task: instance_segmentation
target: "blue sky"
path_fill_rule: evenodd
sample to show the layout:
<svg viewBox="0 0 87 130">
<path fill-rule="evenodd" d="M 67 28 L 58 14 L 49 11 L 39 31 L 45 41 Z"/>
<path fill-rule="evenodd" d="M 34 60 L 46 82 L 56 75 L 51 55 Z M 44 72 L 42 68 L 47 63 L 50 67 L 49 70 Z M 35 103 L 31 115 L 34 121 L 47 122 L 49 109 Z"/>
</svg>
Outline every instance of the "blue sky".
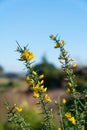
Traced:
<svg viewBox="0 0 87 130">
<path fill-rule="evenodd" d="M 77 63 L 81 65 L 87 65 L 87 57 L 86 53 L 87 49 L 87 4 L 86 0 L 0 0 L 0 65 L 2 65 L 3 66 L 5 71 L 8 72 L 8 71 L 13 72 L 18 72 L 25 71 L 23 63 L 17 60 L 19 57 L 19 53 L 15 52 L 17 45 L 15 41 L 17 40 L 22 47 L 28 44 L 29 44 L 29 49 L 34 52 L 35 58 L 35 63 L 39 63 L 40 62 L 43 55 L 46 55 L 48 61 L 58 66 L 60 65 L 57 59 L 59 52 L 59 51 L 53 48 L 54 44 L 53 45 L 53 41 L 50 40 L 49 35 L 53 33 L 54 35 L 59 34 L 61 37 L 61 39 L 64 39 L 66 43 L 66 49 L 70 52 L 71 56 L 75 58 Z"/>
</svg>

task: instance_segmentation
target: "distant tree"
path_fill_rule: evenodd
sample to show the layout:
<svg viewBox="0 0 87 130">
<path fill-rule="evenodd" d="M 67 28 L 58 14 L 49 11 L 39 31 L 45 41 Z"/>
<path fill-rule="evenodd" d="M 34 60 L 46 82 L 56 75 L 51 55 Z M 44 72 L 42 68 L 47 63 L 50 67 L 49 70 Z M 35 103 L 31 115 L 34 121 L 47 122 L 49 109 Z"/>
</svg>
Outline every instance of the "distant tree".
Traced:
<svg viewBox="0 0 87 130">
<path fill-rule="evenodd" d="M 62 87 L 63 76 L 63 72 L 62 74 L 61 71 L 56 68 L 53 64 L 48 62 L 47 58 L 44 56 L 42 58 L 42 62 L 41 63 L 36 65 L 35 67 L 35 71 L 36 71 L 40 74 L 44 74 L 45 76 L 45 86 L 49 87 L 50 88 L 56 88 L 54 87 L 58 88 Z"/>
<path fill-rule="evenodd" d="M 0 64 L 0 75 L 3 74 L 4 69 L 3 68 Z"/>
<path fill-rule="evenodd" d="M 14 73 L 9 73 L 11 72 L 7 73 L 6 72 L 5 76 L 10 79 L 13 79 L 18 77 L 18 74 Z"/>
<path fill-rule="evenodd" d="M 4 70 L 2 66 L 0 64 L 0 77 L 3 77 L 4 75 Z"/>
</svg>

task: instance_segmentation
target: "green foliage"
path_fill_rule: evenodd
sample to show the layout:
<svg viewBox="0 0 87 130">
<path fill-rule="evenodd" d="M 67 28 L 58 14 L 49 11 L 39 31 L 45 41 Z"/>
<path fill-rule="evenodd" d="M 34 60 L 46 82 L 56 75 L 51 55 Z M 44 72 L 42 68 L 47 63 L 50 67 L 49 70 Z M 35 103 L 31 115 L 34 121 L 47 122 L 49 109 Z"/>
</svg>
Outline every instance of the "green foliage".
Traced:
<svg viewBox="0 0 87 130">
<path fill-rule="evenodd" d="M 0 123 L 0 130 L 4 130 L 4 128 L 3 124 Z"/>
<path fill-rule="evenodd" d="M 28 109 L 24 109 L 22 116 L 23 116 L 23 118 L 27 121 L 25 122 L 30 122 L 31 126 L 33 130 L 40 130 L 41 126 L 41 123 L 42 119 L 40 113 L 40 111 L 36 111 L 36 109 L 34 108 L 30 108 Z"/>
<path fill-rule="evenodd" d="M 70 98 L 67 102 L 64 98 L 63 101 L 63 103 L 59 109 L 61 109 L 62 118 L 61 119 L 61 126 L 63 130 L 76 130 L 74 129 L 79 130 L 83 130 L 87 129 L 87 120 L 86 122 L 87 118 L 87 88 L 82 87 L 79 92 L 79 85 L 77 83 L 76 74 L 75 76 L 73 69 L 74 71 L 74 67 L 75 69 L 77 65 L 74 62 L 73 64 L 73 59 L 70 58 L 70 56 L 64 47 L 64 40 L 61 40 L 61 41 L 58 39 L 53 35 L 50 36 L 50 37 L 54 42 L 55 40 L 55 46 L 53 47 L 58 48 L 60 49 L 60 53 L 59 58 L 58 58 L 61 64 L 62 68 L 62 69 L 65 73 L 66 78 L 67 86 L 66 92 L 71 96 L 71 101 L 69 102 Z"/>
<path fill-rule="evenodd" d="M 8 122 L 11 124 L 10 127 L 11 128 L 14 130 L 21 130 L 19 129 L 24 130 L 31 130 L 29 129 L 30 125 L 30 124 L 25 122 L 25 119 L 22 117 L 20 112 L 22 111 L 22 108 L 17 106 L 15 103 L 12 107 L 10 106 L 9 105 L 6 101 L 5 103 L 8 113 Z"/>
</svg>

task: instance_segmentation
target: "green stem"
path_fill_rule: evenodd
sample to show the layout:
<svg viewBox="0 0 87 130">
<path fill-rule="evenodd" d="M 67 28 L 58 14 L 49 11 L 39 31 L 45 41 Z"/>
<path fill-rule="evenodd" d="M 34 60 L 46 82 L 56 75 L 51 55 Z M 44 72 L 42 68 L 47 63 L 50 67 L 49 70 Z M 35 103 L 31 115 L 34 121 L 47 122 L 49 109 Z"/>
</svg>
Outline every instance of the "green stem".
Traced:
<svg viewBox="0 0 87 130">
<path fill-rule="evenodd" d="M 59 107 L 59 111 L 61 124 L 62 126 L 62 130 L 64 130 L 64 127 L 62 114 L 62 109 L 60 104 L 60 100 L 59 102 L 58 107 Z M 61 100 L 59 98 L 57 99 Z"/>
<path fill-rule="evenodd" d="M 46 117 L 46 124 L 44 125 L 47 125 L 47 130 L 51 130 L 51 124 L 50 119 L 51 121 L 51 115 L 49 114 L 51 114 L 48 109 L 46 105 L 46 103 L 43 98 L 43 96 L 40 92 L 40 101 L 42 105 L 42 107 L 46 116 L 45 119 Z"/>
</svg>

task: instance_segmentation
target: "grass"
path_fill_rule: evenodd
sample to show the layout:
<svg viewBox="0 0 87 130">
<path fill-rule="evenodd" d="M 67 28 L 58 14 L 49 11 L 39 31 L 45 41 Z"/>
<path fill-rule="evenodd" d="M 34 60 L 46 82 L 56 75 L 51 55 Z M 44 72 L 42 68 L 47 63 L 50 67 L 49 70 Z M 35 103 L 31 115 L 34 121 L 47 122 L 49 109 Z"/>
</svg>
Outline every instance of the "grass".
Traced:
<svg viewBox="0 0 87 130">
<path fill-rule="evenodd" d="M 22 87 L 24 85 L 20 82 L 22 81 L 16 80 L 8 80 L 7 82 L 7 78 L 6 80 L 1 80 L 0 83 L 0 91 L 3 92 L 1 91 L 6 91 L 12 88 L 12 87 L 17 88 Z"/>
</svg>

